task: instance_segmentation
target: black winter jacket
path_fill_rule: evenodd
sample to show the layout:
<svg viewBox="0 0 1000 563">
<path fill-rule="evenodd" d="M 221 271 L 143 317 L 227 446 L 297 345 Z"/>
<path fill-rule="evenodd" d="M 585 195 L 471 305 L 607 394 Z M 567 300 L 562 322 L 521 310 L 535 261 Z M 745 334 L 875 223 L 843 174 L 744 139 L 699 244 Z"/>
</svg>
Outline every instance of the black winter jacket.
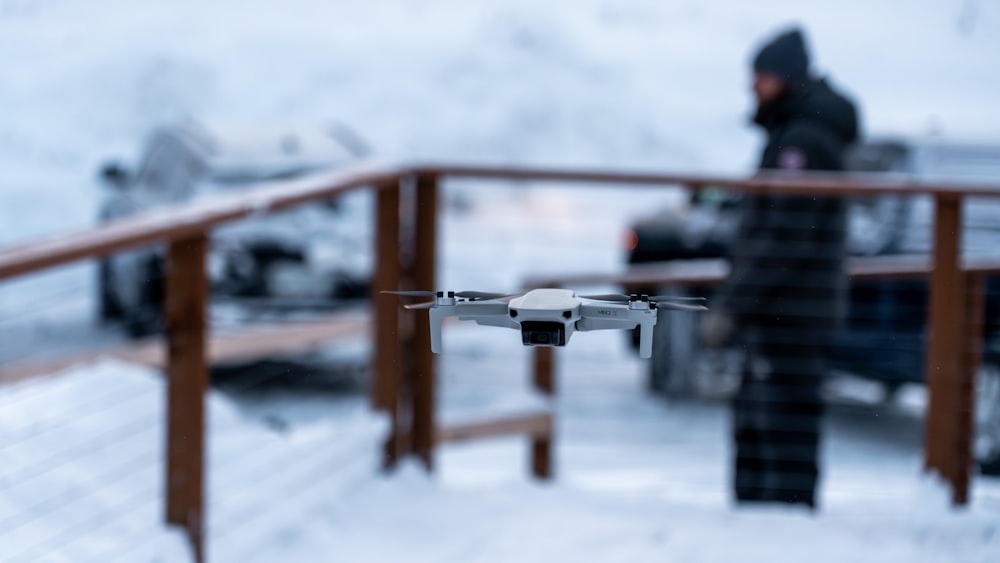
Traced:
<svg viewBox="0 0 1000 563">
<path fill-rule="evenodd" d="M 731 249 L 731 274 L 720 290 L 712 306 L 733 314 L 740 328 L 766 334 L 782 333 L 816 342 L 828 341 L 846 316 L 846 205 L 844 199 L 804 196 L 748 195 L 741 202 L 741 225 Z M 854 104 L 831 89 L 825 81 L 815 80 L 797 87 L 778 100 L 759 109 L 754 121 L 767 131 L 767 142 L 760 161 L 760 169 L 842 171 L 845 148 L 858 138 L 858 119 Z"/>
</svg>

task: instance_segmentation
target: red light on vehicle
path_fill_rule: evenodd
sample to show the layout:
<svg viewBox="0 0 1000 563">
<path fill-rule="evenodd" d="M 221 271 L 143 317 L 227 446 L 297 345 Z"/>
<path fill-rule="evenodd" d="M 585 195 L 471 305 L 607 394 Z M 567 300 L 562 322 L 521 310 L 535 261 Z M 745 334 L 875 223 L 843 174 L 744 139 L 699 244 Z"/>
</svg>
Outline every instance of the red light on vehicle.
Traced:
<svg viewBox="0 0 1000 563">
<path fill-rule="evenodd" d="M 623 245 L 626 250 L 631 251 L 637 247 L 638 243 L 638 236 L 634 229 L 629 229 L 624 233 L 623 240 Z"/>
</svg>

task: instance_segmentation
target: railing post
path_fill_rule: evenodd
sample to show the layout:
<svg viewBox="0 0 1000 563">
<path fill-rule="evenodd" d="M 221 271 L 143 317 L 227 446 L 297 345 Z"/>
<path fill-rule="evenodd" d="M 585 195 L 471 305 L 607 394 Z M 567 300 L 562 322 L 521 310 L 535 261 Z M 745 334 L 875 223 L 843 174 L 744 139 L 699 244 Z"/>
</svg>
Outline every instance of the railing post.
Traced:
<svg viewBox="0 0 1000 563">
<path fill-rule="evenodd" d="M 413 442 L 414 452 L 420 457 L 428 471 L 434 470 L 433 452 L 436 429 L 435 415 L 436 389 L 435 357 L 430 348 L 430 327 L 422 315 L 415 326 L 412 343 L 413 347 Z M 431 174 L 421 174 L 416 177 L 414 251 L 412 262 L 412 277 L 416 289 L 436 290 L 437 274 L 438 176 Z"/>
<path fill-rule="evenodd" d="M 400 412 L 399 389 L 400 384 L 401 352 L 399 328 L 400 322 L 399 301 L 393 296 L 381 295 L 381 291 L 400 289 L 401 268 L 400 259 L 400 187 L 398 178 L 394 183 L 376 187 L 376 259 L 372 293 L 374 311 L 373 334 L 373 367 L 372 404 L 374 408 L 388 412 L 391 422 L 391 429 L 385 445 L 384 464 L 386 468 L 392 467 L 403 454 L 403 438 L 408 432 Z"/>
<path fill-rule="evenodd" d="M 165 312 L 167 335 L 167 400 L 166 515 L 168 524 L 181 526 L 188 536 L 196 561 L 204 562 L 204 500 L 205 394 L 208 380 L 207 347 L 206 343 L 208 287 L 205 263 L 207 237 L 202 235 L 172 241 L 167 248 L 165 291 Z"/>
<path fill-rule="evenodd" d="M 961 412 L 970 405 L 969 399 L 963 400 L 963 392 L 968 375 L 966 349 L 962 341 L 965 334 L 965 286 L 961 268 L 961 229 L 962 223 L 961 200 L 959 196 L 938 194 L 935 203 L 934 238 L 934 263 L 930 281 L 929 340 L 926 359 L 926 377 L 930 395 L 925 422 L 925 469 L 937 473 L 951 485 L 953 504 L 959 505 L 967 502 L 971 458 L 967 424 L 963 424 L 970 412 Z"/>
<path fill-rule="evenodd" d="M 536 390 L 548 396 L 553 396 L 555 392 L 554 363 L 554 352 L 552 348 L 546 347 L 535 347 L 533 356 L 534 372 L 534 379 L 533 383 Z"/>
<path fill-rule="evenodd" d="M 975 397 L 976 375 L 983 361 L 986 295 L 986 275 L 966 272 L 964 278 L 964 329 L 963 367 L 957 390 L 957 402 L 955 414 L 957 418 L 957 433 L 954 445 L 958 469 L 954 489 L 955 493 L 954 502 L 960 505 L 967 504 L 971 478 L 970 473 L 975 461 L 973 454 L 975 434 Z"/>
<path fill-rule="evenodd" d="M 534 386 L 536 390 L 544 394 L 551 399 L 555 394 L 554 359 L 554 349 L 547 347 L 535 347 L 533 355 L 534 379 Z M 532 473 L 537 479 L 548 480 L 553 477 L 552 462 L 552 450 L 553 432 L 550 424 L 548 432 L 543 435 L 533 435 L 531 441 L 531 457 Z"/>
</svg>

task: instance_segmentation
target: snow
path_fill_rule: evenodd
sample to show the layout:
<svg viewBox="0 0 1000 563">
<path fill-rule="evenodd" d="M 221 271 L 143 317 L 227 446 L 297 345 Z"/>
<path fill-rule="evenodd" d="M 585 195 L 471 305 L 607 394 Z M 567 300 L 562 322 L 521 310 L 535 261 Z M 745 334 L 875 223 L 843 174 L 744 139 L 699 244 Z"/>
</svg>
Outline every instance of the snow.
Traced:
<svg viewBox="0 0 1000 563">
<path fill-rule="evenodd" d="M 883 426 L 864 418 L 880 410 L 840 405 L 829 417 L 820 513 L 782 507 L 734 508 L 727 495 L 726 408 L 720 401 L 668 404 L 641 392 L 641 361 L 623 354 L 620 335 L 574 342 L 560 354 L 560 393 L 553 403 L 558 422 L 556 481 L 540 485 L 527 477 L 524 441 L 515 438 L 440 447 L 433 477 L 409 462 L 391 475 L 378 472 L 377 445 L 386 425 L 356 397 L 287 390 L 283 393 L 212 393 L 209 398 L 208 555 L 214 561 L 322 561 L 332 556 L 352 561 L 648 561 L 670 558 L 697 561 L 728 561 L 736 557 L 782 561 L 993 561 L 1000 550 L 1000 483 L 978 481 L 970 508 L 951 510 L 943 486 L 919 473 L 918 418 L 887 408 Z M 0 539 L 5 561 L 186 561 L 183 537 L 160 525 L 163 383 L 155 372 L 124 364 L 108 362 L 0 389 L 0 419 L 6 460 L 0 490 Z M 479 329 L 446 332 L 447 354 L 442 358 L 444 420 L 514 411 L 539 400 L 522 401 L 527 356 L 517 343 Z"/>
<path fill-rule="evenodd" d="M 759 139 L 748 125 L 748 54 L 759 39 L 787 23 L 800 21 L 808 31 L 818 67 L 861 102 L 867 132 L 996 140 L 1000 91 L 1000 6 L 993 2 L 726 0 L 436 1 L 245 1 L 0 0 L 0 171 L 0 245 L 14 244 L 93 224 L 98 196 L 92 173 L 110 155 L 131 159 L 151 126 L 188 116 L 245 122 L 342 120 L 377 148 L 380 158 L 570 165 L 635 170 L 742 172 L 751 168 Z M 212 561 L 645 561 L 669 559 L 691 561 L 997 561 L 1000 557 L 1000 483 L 977 479 L 969 508 L 952 510 L 944 486 L 921 473 L 919 405 L 839 402 L 828 422 L 820 513 L 781 507 L 734 507 L 728 498 L 727 412 L 723 400 L 670 404 L 644 393 L 643 363 L 628 352 L 619 333 L 584 333 L 559 354 L 557 479 L 543 486 L 528 479 L 523 440 L 510 439 L 445 446 L 431 477 L 409 464 L 386 476 L 378 470 L 377 446 L 386 426 L 359 395 L 304 389 L 219 388 L 209 395 L 208 553 Z M 163 386 L 158 374 L 136 366 L 107 362 L 0 388 L 0 561 L 188 561 L 185 539 L 161 522 Z M 624 221 L 677 197 L 666 190 L 457 181 L 446 184 L 447 213 L 442 228 L 442 285 L 458 289 L 513 290 L 529 275 L 620 268 L 619 236 Z M 116 340 L 91 325 L 92 270 L 88 263 L 0 284 L 0 359 Z M 528 357 L 511 332 L 462 324 L 447 329 L 441 366 L 443 420 L 543 406 L 546 401 L 526 391 Z"/>
</svg>

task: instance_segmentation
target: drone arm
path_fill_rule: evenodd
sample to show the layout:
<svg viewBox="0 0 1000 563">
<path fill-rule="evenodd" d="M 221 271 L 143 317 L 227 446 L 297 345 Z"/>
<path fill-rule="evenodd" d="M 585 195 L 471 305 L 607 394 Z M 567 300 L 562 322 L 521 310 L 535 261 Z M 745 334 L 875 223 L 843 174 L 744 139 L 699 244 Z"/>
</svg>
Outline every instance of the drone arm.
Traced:
<svg viewBox="0 0 1000 563">
<path fill-rule="evenodd" d="M 576 331 L 588 331 L 608 329 L 631 329 L 638 325 L 641 319 L 646 316 L 650 316 L 650 311 L 630 310 L 625 306 L 618 304 L 592 303 L 585 303 L 580 306 L 580 317 L 576 324 Z M 655 320 L 655 310 L 651 313 Z"/>
<path fill-rule="evenodd" d="M 510 317 L 509 309 L 507 303 L 497 302 L 463 302 L 456 305 L 457 310 L 454 314 L 458 316 L 459 320 L 470 320 L 475 322 L 480 325 L 508 328 L 518 328 L 519 325 Z"/>
<path fill-rule="evenodd" d="M 581 306 L 581 318 L 576 324 L 576 330 L 581 331 L 608 329 L 629 329 L 640 326 L 640 337 L 639 356 L 645 359 L 650 358 L 652 354 L 653 329 L 657 320 L 657 312 L 655 308 L 634 309 L 616 304 L 588 303 Z"/>
<path fill-rule="evenodd" d="M 576 323 L 576 330 L 581 332 L 606 329 L 630 329 L 640 326 L 640 335 L 639 356 L 645 359 L 650 358 L 652 353 L 652 346 L 653 328 L 656 323 L 656 319 L 655 315 L 646 315 L 637 319 L 604 319 L 582 318 Z"/>
<path fill-rule="evenodd" d="M 463 317 L 462 320 L 471 320 L 482 326 L 489 326 L 516 329 L 520 326 L 507 317 L 499 316 L 478 316 L 476 317 Z"/>
</svg>

